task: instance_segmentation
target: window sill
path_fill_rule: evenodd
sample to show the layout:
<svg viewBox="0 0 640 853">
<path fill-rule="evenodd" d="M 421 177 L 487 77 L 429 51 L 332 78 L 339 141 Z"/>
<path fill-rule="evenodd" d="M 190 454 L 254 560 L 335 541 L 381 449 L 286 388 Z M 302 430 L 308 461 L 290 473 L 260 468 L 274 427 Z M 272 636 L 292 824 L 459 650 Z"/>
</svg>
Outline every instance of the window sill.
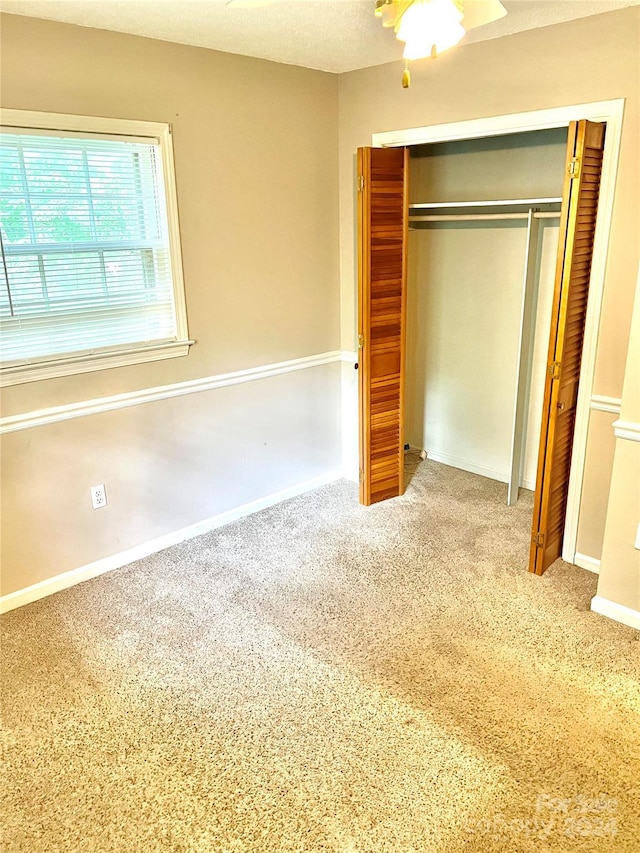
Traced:
<svg viewBox="0 0 640 853">
<path fill-rule="evenodd" d="M 184 356 L 188 355 L 190 347 L 196 342 L 192 340 L 183 340 L 174 342 L 142 347 L 133 347 L 122 350 L 62 357 L 58 359 L 15 365 L 7 365 L 0 370 L 0 387 L 3 387 L 88 372 Z"/>
</svg>

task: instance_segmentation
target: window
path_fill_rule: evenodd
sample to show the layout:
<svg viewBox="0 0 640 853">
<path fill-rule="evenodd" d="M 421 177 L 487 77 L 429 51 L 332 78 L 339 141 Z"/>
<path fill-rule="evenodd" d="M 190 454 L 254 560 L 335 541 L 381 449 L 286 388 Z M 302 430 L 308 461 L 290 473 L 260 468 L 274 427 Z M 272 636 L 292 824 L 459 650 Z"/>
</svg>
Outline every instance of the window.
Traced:
<svg viewBox="0 0 640 853">
<path fill-rule="evenodd" d="M 7 384 L 187 354 L 190 342 L 187 334 L 169 130 L 168 125 L 28 113 L 3 110 L 0 140 L 0 299 L 2 383 Z"/>
</svg>

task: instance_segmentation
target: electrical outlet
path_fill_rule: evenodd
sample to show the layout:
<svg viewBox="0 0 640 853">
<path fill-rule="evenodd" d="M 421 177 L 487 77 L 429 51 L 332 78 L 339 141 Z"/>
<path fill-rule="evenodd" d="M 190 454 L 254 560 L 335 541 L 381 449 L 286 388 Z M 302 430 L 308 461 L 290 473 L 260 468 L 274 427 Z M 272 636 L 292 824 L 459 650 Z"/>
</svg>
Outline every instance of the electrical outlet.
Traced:
<svg viewBox="0 0 640 853">
<path fill-rule="evenodd" d="M 637 549 L 640 550 L 640 523 L 638 523 L 636 534 L 636 538 L 634 546 L 636 550 Z"/>
<path fill-rule="evenodd" d="M 103 483 L 90 488 L 92 504 L 93 509 L 98 509 L 107 505 L 107 500 L 105 486 Z"/>
</svg>

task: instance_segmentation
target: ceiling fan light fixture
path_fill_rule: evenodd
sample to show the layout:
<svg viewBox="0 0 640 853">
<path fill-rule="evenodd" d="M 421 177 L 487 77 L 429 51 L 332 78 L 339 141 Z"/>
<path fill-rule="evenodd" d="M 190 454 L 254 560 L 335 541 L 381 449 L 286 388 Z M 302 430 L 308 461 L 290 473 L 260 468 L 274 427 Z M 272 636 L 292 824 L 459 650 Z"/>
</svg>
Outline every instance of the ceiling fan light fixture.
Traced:
<svg viewBox="0 0 640 853">
<path fill-rule="evenodd" d="M 404 59 L 419 59 L 443 52 L 458 43 L 465 34 L 465 28 L 460 24 L 464 15 L 453 0 L 414 0 L 401 17 L 396 34 L 397 39 L 405 42 Z"/>
<path fill-rule="evenodd" d="M 397 38 L 404 42 L 405 73 L 403 77 L 403 87 L 408 88 L 410 80 L 406 64 L 408 60 L 419 59 L 436 56 L 459 43 L 469 29 L 489 23 L 506 15 L 506 10 L 499 0 L 376 0 L 375 15 L 381 19 L 385 27 L 393 26 Z"/>
<path fill-rule="evenodd" d="M 465 2 L 460 3 L 463 14 L 462 24 L 468 32 L 472 28 L 481 26 L 498 20 L 506 15 L 507 11 L 499 0 L 465 0 Z"/>
</svg>

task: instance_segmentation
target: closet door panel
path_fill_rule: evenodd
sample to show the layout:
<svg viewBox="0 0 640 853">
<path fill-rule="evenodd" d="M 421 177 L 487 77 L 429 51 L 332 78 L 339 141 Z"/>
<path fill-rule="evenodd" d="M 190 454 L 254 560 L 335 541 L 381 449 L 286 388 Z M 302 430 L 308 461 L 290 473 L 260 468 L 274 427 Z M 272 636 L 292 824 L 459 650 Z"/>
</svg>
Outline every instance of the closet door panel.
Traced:
<svg viewBox="0 0 640 853">
<path fill-rule="evenodd" d="M 402 494 L 404 488 L 403 413 L 404 406 L 406 257 L 408 220 L 407 182 L 408 150 L 361 148 L 358 152 L 358 297 L 360 441 L 360 502 L 366 505 Z"/>
<path fill-rule="evenodd" d="M 564 187 L 550 339 L 535 497 L 529 570 L 540 575 L 561 555 L 565 521 L 567 497 L 584 334 L 604 143 L 605 125 L 581 120 L 570 125 L 567 152 L 567 168 Z"/>
</svg>

